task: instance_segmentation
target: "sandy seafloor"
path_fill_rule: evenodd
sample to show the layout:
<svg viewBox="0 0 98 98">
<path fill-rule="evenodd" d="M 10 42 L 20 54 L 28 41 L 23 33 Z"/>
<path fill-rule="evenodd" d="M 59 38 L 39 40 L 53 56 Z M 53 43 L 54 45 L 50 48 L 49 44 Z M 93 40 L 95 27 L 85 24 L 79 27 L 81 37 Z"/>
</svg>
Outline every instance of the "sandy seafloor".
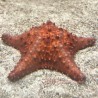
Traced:
<svg viewBox="0 0 98 98">
<path fill-rule="evenodd" d="M 7 33 L 14 35 L 23 33 L 23 32 L 28 30 L 33 26 L 38 26 L 44 22 L 48 21 L 46 20 L 50 20 L 53 22 L 59 27 L 65 28 L 72 33 L 78 36 L 87 37 L 92 37 L 96 38 L 96 42 L 94 46 L 92 47 L 87 48 L 78 52 L 75 56 L 75 60 L 77 64 L 77 65 L 86 76 L 86 80 L 85 84 L 80 85 L 75 82 L 65 75 L 62 74 L 58 72 L 47 70 L 40 70 L 29 75 L 18 81 L 13 83 L 8 80 L 7 77 L 9 73 L 14 67 L 17 63 L 21 56 L 19 52 L 11 47 L 4 45 L 0 37 L 0 98 L 98 98 L 98 0 L 0 0 L 0 36 L 1 38 L 2 34 Z"/>
</svg>

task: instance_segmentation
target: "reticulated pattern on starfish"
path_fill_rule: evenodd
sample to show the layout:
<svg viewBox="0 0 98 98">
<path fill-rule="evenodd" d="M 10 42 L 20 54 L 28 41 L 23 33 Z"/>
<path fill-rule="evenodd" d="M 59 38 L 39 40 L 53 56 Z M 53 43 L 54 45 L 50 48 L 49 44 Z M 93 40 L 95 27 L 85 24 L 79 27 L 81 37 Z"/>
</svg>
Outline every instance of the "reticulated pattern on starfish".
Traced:
<svg viewBox="0 0 98 98">
<path fill-rule="evenodd" d="M 85 75 L 83 74 L 77 66 L 74 61 L 74 56 L 78 50 L 80 50 L 90 46 L 93 46 L 95 42 L 95 39 L 90 37 L 91 38 L 78 37 L 74 35 L 73 35 L 66 30 L 61 28 L 58 28 L 55 24 L 50 21 L 47 21 L 47 23 L 43 23 L 42 25 L 37 27 L 33 27 L 28 31 L 20 35 L 14 36 L 8 35 L 10 34 L 3 34 L 2 37 L 3 42 L 8 45 L 14 47 L 14 48 L 19 50 L 21 54 L 21 58 L 17 64 L 17 65 L 10 73 L 8 77 L 11 81 L 15 81 L 19 79 L 32 72 L 42 69 L 46 69 L 55 70 L 64 74 L 65 74 L 71 78 L 79 83 L 83 83 L 86 79 Z"/>
</svg>

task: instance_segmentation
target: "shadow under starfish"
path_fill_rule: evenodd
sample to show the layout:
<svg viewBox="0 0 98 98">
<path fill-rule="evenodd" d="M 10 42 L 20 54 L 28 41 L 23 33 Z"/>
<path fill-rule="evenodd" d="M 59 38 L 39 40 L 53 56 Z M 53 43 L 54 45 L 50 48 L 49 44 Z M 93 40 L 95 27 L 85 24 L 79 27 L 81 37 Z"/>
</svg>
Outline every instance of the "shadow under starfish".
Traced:
<svg viewBox="0 0 98 98">
<path fill-rule="evenodd" d="M 58 28 L 55 24 L 50 21 L 47 21 L 47 23 L 43 23 L 42 25 L 37 27 L 33 27 L 28 31 L 20 35 L 14 36 L 12 36 L 8 34 L 3 34 L 2 37 L 3 42 L 8 45 L 14 47 L 14 48 L 19 50 L 21 54 L 21 58 L 16 66 L 13 71 L 11 71 L 8 77 L 11 81 L 15 81 L 32 72 L 42 69 L 46 69 L 55 70 L 64 74 L 65 74 L 71 78 L 79 83 L 84 83 L 86 79 L 85 75 L 84 75 L 76 65 L 74 61 L 74 56 L 78 50 L 80 50 L 90 46 L 93 46 L 95 42 L 95 39 L 90 37 L 91 38 L 78 37 L 74 35 L 73 35 L 66 30 L 61 28 Z"/>
</svg>

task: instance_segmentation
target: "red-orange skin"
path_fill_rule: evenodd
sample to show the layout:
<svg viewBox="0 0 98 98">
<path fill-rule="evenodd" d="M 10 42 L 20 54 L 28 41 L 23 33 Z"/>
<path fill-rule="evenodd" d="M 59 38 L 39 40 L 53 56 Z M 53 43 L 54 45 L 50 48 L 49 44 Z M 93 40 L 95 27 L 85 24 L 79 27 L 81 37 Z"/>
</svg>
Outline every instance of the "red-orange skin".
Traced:
<svg viewBox="0 0 98 98">
<path fill-rule="evenodd" d="M 74 61 L 74 56 L 78 50 L 83 49 L 90 46 L 93 46 L 95 42 L 95 39 L 93 38 L 88 38 L 78 37 L 74 35 L 73 35 L 66 30 L 61 28 L 58 28 L 55 24 L 50 21 L 47 21 L 47 23 L 45 23 L 38 27 L 33 27 L 28 31 L 20 35 L 16 36 L 12 36 L 7 34 L 3 34 L 2 37 L 3 42 L 10 46 L 14 47 L 14 48 L 19 50 L 21 54 L 21 58 L 18 63 L 16 67 L 14 69 L 9 75 L 8 77 L 11 81 L 15 81 L 32 72 L 36 71 L 40 69 L 46 69 L 55 70 L 64 74 L 65 74 L 71 78 L 79 83 L 84 83 L 86 79 L 85 75 L 84 75 L 76 65 Z"/>
</svg>

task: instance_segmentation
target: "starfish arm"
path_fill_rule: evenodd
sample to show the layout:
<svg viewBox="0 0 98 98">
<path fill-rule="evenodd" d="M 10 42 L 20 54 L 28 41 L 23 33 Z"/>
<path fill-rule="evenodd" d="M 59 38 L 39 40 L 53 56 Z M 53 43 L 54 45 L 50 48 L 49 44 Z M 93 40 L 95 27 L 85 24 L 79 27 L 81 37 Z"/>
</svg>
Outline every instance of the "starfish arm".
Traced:
<svg viewBox="0 0 98 98">
<path fill-rule="evenodd" d="M 17 65 L 14 69 L 14 70 L 11 71 L 8 77 L 9 80 L 12 81 L 16 81 L 21 78 L 30 73 L 37 70 L 37 66 L 34 66 L 35 64 L 33 60 L 32 58 L 31 60 L 31 56 L 26 55 L 26 56 L 21 58 Z"/>
<path fill-rule="evenodd" d="M 36 28 L 31 28 L 30 31 L 24 33 L 16 36 L 17 35 L 13 36 L 12 36 L 8 34 L 3 34 L 2 37 L 3 42 L 8 45 L 14 47 L 14 48 L 19 50 L 21 53 L 22 54 L 24 54 L 29 50 L 30 46 L 31 45 L 32 45 L 37 36 L 36 36 L 35 32 L 37 32 Z"/>
<path fill-rule="evenodd" d="M 65 74 L 71 78 L 72 79 L 78 82 L 79 83 L 84 83 L 86 79 L 85 75 L 84 75 L 76 65 L 73 59 L 69 57 L 65 57 L 67 58 L 63 58 L 63 61 L 62 59 L 61 64 L 59 62 L 57 67 L 56 65 L 56 70 L 63 73 L 64 74 Z M 61 67 L 61 65 L 62 65 L 62 66 Z"/>
<path fill-rule="evenodd" d="M 92 37 L 87 38 L 79 37 L 77 39 L 77 50 L 79 50 L 83 49 L 87 47 L 93 46 L 95 42 L 95 38 L 90 38 Z"/>
</svg>

